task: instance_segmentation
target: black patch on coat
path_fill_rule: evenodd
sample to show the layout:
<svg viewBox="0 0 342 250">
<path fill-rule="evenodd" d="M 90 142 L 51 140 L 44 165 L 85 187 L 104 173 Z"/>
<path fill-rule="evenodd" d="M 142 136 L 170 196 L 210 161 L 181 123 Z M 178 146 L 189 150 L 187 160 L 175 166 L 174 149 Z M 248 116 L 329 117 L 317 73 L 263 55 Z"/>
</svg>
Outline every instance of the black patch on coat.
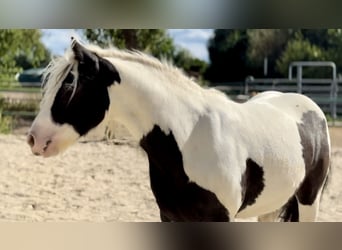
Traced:
<svg viewBox="0 0 342 250">
<path fill-rule="evenodd" d="M 214 193 L 202 188 L 195 183 L 190 181 L 184 170 L 183 165 L 182 155 L 171 131 L 167 136 L 156 124 L 150 132 L 140 140 L 140 144 L 147 154 L 149 162 L 149 167 L 151 188 L 158 204 L 162 221 L 229 221 L 228 211 L 219 201 Z"/>
<path fill-rule="evenodd" d="M 302 123 L 298 124 L 298 129 L 300 136 L 303 149 L 303 158 L 305 162 L 305 177 L 296 193 L 296 195 L 300 203 L 304 205 L 312 205 L 316 199 L 319 190 L 325 182 L 330 164 L 330 157 L 329 150 L 330 146 L 328 142 L 327 126 L 325 120 L 319 117 L 315 111 L 309 111 L 304 113 L 301 119 Z"/>
<path fill-rule="evenodd" d="M 246 162 L 246 168 L 245 172 L 242 176 L 241 180 L 242 194 L 242 204 L 238 212 L 239 212 L 246 208 L 247 205 L 251 205 L 255 203 L 256 199 L 261 193 L 263 190 L 265 185 L 264 182 L 264 172 L 262 168 L 255 162 L 251 159 L 247 159 Z"/>
<path fill-rule="evenodd" d="M 75 43 L 73 47 L 75 58 L 78 62 L 78 81 L 74 96 L 70 99 L 74 90 L 71 84 L 74 79 L 73 73 L 69 72 L 63 81 L 61 86 L 56 95 L 51 110 L 52 118 L 56 123 L 61 124 L 67 123 L 73 126 L 74 128 L 81 136 L 86 134 L 91 129 L 97 126 L 103 119 L 110 105 L 110 101 L 107 88 L 115 82 L 120 83 L 121 79 L 115 67 L 107 60 L 86 49 L 77 43 Z"/>
</svg>

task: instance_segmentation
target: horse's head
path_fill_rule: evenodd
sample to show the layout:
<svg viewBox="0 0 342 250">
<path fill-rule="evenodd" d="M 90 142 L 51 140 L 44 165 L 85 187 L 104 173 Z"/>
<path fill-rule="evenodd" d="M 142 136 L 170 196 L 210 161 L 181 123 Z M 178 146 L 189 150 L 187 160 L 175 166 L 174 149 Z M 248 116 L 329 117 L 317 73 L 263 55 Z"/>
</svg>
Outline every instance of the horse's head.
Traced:
<svg viewBox="0 0 342 250">
<path fill-rule="evenodd" d="M 65 149 L 80 137 L 85 135 L 92 129 L 96 127 L 103 121 L 110 104 L 108 92 L 108 87 L 115 83 L 120 83 L 121 79 L 115 67 L 108 61 L 82 46 L 77 41 L 73 40 L 70 51 L 63 57 L 51 62 L 47 68 L 44 80 L 44 90 L 39 112 L 30 129 L 27 140 L 34 154 L 47 157 L 57 154 Z"/>
</svg>

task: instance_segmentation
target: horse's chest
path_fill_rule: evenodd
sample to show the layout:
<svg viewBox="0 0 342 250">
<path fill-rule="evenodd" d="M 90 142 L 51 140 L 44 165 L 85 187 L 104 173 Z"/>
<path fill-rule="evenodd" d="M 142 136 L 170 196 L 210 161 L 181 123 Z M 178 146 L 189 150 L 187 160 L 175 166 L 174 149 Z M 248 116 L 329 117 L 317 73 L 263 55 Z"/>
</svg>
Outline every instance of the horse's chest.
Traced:
<svg viewBox="0 0 342 250">
<path fill-rule="evenodd" d="M 152 131 L 141 139 L 140 144 L 146 152 L 148 156 L 150 167 L 150 175 L 151 187 L 160 209 L 162 218 L 173 221 L 228 221 L 229 219 L 227 210 L 218 200 L 215 194 L 202 188 L 196 184 L 190 181 L 184 170 L 183 165 L 182 155 L 172 134 L 167 135 L 156 125 Z"/>
</svg>

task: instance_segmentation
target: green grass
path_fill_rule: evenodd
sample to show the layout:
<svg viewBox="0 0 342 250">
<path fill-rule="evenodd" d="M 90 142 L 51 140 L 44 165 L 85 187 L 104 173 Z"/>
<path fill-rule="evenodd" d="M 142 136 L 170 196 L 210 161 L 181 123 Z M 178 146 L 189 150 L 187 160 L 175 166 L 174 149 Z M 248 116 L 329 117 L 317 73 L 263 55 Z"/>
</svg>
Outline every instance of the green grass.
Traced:
<svg viewBox="0 0 342 250">
<path fill-rule="evenodd" d="M 11 133 L 12 129 L 17 122 L 21 118 L 28 118 L 30 119 L 34 117 L 38 111 L 39 107 L 39 100 L 26 100 L 10 101 L 0 96 L 0 133 Z"/>
<path fill-rule="evenodd" d="M 0 86 L 0 92 L 18 92 L 35 93 L 39 93 L 41 92 L 41 88 L 37 87 L 21 87 L 23 86 L 8 87 Z"/>
<path fill-rule="evenodd" d="M 12 129 L 12 118 L 8 116 L 3 116 L 3 106 L 6 100 L 0 97 L 0 133 L 10 133 Z"/>
<path fill-rule="evenodd" d="M 15 112 L 37 112 L 39 108 L 39 101 L 37 100 L 27 100 L 25 101 L 20 101 L 12 102 L 4 101 L 2 105 L 3 112 L 8 112 L 6 113 Z"/>
<path fill-rule="evenodd" d="M 20 92 L 24 92 L 37 93 L 41 92 L 41 88 L 39 87 L 25 87 L 21 86 L 19 82 L 0 82 L 0 91 L 9 91 L 16 92 L 16 91 Z"/>
<path fill-rule="evenodd" d="M 13 125 L 13 121 L 12 117 L 8 116 L 3 116 L 1 110 L 0 111 L 0 133 L 5 134 L 11 133 Z"/>
</svg>

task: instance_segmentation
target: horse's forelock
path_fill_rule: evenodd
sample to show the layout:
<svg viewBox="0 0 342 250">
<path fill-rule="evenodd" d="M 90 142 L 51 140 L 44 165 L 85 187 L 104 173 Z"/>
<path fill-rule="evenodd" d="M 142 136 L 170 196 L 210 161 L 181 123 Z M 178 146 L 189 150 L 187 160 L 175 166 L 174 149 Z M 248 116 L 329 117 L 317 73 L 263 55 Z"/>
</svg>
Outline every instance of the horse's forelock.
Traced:
<svg viewBox="0 0 342 250">
<path fill-rule="evenodd" d="M 53 98 L 52 94 L 53 95 L 57 93 L 57 89 L 59 89 L 62 84 L 62 82 L 70 71 L 76 68 L 77 61 L 69 54 L 71 53 L 66 53 L 66 55 L 62 57 L 58 57 L 51 60 L 51 61 L 45 69 L 43 74 L 42 83 L 42 89 L 44 97 L 43 100 L 46 99 Z M 69 101 L 71 100 L 74 95 L 75 90 L 77 85 L 78 74 L 75 72 L 73 84 L 69 87 L 73 87 L 73 93 Z"/>
</svg>

